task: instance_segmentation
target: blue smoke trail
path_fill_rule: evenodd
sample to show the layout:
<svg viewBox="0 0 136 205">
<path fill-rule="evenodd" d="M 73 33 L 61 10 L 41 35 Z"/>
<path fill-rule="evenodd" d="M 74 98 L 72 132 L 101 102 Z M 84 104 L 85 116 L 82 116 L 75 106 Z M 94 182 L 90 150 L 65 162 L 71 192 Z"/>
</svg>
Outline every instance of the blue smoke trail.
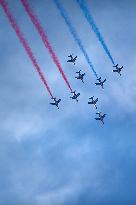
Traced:
<svg viewBox="0 0 136 205">
<path fill-rule="evenodd" d="M 76 0 L 82 11 L 89 24 L 92 28 L 96 35 L 98 39 L 101 43 L 105 51 L 110 59 L 115 66 L 115 63 L 106 44 L 103 37 L 102 36 L 99 30 L 99 29 L 96 24 L 92 16 L 90 11 L 89 10 L 87 6 L 87 4 L 85 0 Z"/>
<path fill-rule="evenodd" d="M 75 29 L 72 25 L 70 19 L 69 19 L 67 14 L 65 10 L 59 1 L 60 0 L 54 0 L 54 2 L 58 9 L 61 15 L 64 19 L 66 24 L 67 24 L 68 27 L 70 32 L 74 38 L 76 42 L 80 48 L 80 49 L 84 55 L 85 58 L 93 72 L 96 77 L 98 78 L 98 76 L 93 66 L 87 53 L 77 33 Z"/>
</svg>

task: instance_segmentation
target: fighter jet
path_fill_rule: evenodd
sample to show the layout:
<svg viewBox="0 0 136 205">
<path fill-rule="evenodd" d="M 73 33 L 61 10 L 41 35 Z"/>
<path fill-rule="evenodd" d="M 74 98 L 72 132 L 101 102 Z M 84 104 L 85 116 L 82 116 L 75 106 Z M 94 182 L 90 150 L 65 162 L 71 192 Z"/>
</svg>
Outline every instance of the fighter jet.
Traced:
<svg viewBox="0 0 136 205">
<path fill-rule="evenodd" d="M 103 114 L 100 112 L 95 113 L 99 115 L 100 116 L 94 119 L 99 120 L 104 124 L 104 121 L 103 120 L 106 115 L 107 114 Z"/>
<path fill-rule="evenodd" d="M 89 104 L 93 104 L 97 110 L 96 102 L 97 103 L 98 102 L 98 98 L 97 97 L 94 101 L 94 96 L 90 97 L 89 99 L 93 100 L 92 101 L 87 103 Z"/>
<path fill-rule="evenodd" d="M 75 66 L 75 62 L 77 58 L 77 56 L 73 57 L 73 53 L 72 55 L 67 56 L 72 59 L 70 59 L 66 62 L 70 62 L 74 64 Z"/>
<path fill-rule="evenodd" d="M 76 91 L 74 91 L 70 92 L 74 95 L 73 96 L 69 98 L 75 99 L 78 103 L 78 99 L 77 99 L 80 95 L 80 93 L 77 93 L 76 95 Z"/>
<path fill-rule="evenodd" d="M 121 71 L 123 67 L 122 65 L 122 67 L 118 67 L 118 64 L 112 67 L 116 68 L 115 69 L 111 71 L 119 73 L 120 77 L 121 75 Z"/>
<path fill-rule="evenodd" d="M 81 70 L 75 73 L 79 74 L 80 75 L 74 78 L 79 79 L 84 83 L 83 79 L 85 75 L 85 73 L 81 74 Z"/>
<path fill-rule="evenodd" d="M 54 102 L 49 104 L 54 105 L 59 109 L 58 103 L 59 104 L 60 103 L 61 99 L 56 100 L 56 96 L 55 99 L 53 96 L 52 98 Z"/>
<path fill-rule="evenodd" d="M 101 77 L 96 79 L 100 82 L 96 83 L 95 84 L 95 85 L 99 85 L 104 89 L 103 85 L 106 81 L 106 80 L 105 78 L 102 82 L 101 80 Z"/>
</svg>

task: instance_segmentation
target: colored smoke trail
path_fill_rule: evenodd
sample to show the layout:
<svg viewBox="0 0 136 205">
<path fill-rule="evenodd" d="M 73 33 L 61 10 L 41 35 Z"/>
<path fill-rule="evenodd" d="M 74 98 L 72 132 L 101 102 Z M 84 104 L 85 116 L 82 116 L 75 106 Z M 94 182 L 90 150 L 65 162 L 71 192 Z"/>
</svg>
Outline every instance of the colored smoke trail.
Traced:
<svg viewBox="0 0 136 205">
<path fill-rule="evenodd" d="M 41 37 L 42 40 L 44 44 L 48 50 L 51 56 L 53 61 L 59 70 L 62 75 L 62 76 L 70 90 L 72 93 L 72 89 L 70 84 L 63 70 L 55 53 L 52 47 L 51 46 L 51 45 L 45 32 L 39 20 L 30 7 L 30 6 L 27 1 L 28 0 L 21 0 L 22 4 L 24 7 L 32 22 L 35 26 L 38 32 Z"/>
<path fill-rule="evenodd" d="M 50 96 L 53 97 L 53 96 L 46 80 L 39 66 L 40 65 L 38 65 L 33 53 L 32 52 L 30 47 L 29 46 L 27 41 L 22 33 L 13 16 L 6 2 L 4 1 L 6 0 L 3 0 L 0 2 L 3 9 L 12 27 L 16 33 L 17 37 L 18 37 L 20 42 L 23 46 L 30 59 L 32 63 L 36 69 L 39 75 L 47 90 Z"/>
<path fill-rule="evenodd" d="M 98 39 L 101 43 L 101 44 L 109 58 L 114 65 L 115 65 L 115 63 L 107 46 L 103 37 L 100 32 L 100 31 L 95 22 L 90 11 L 89 10 L 87 4 L 85 0 L 76 0 L 84 15 L 89 24 L 96 35 Z"/>
<path fill-rule="evenodd" d="M 76 31 L 71 22 L 67 14 L 67 13 L 59 1 L 60 0 L 54 0 L 54 2 L 58 9 L 60 13 L 68 27 L 70 32 L 72 35 L 76 43 L 77 43 L 85 58 L 93 72 L 96 77 L 98 78 L 98 76 L 90 59 L 80 39 L 77 32 Z"/>
</svg>

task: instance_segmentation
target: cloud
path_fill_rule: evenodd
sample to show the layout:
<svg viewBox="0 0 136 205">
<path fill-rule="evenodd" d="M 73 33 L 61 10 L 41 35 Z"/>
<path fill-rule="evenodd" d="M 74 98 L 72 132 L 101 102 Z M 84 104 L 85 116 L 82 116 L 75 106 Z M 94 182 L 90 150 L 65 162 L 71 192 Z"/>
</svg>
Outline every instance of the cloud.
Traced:
<svg viewBox="0 0 136 205">
<path fill-rule="evenodd" d="M 134 42 L 133 33 L 135 33 L 135 28 L 131 26 L 131 21 L 136 18 L 125 18 L 129 17 L 127 8 L 131 9 L 131 17 L 134 12 L 131 4 L 123 3 L 124 9 L 117 8 L 118 6 L 117 2 L 106 1 L 102 4 L 98 1 L 92 1 L 93 8 L 92 9 L 106 39 L 109 43 L 111 49 L 116 56 L 119 62 L 123 62 L 124 66 L 121 78 L 111 72 L 112 66 L 106 57 L 98 42 L 90 31 L 79 11 L 76 6 L 76 12 L 72 12 L 75 7 L 67 1 L 64 2 L 79 33 L 100 75 L 107 78 L 107 82 L 103 91 L 94 85 L 95 80 L 84 59 L 78 48 L 73 42 L 71 37 L 67 30 L 63 21 L 52 3 L 47 5 L 49 9 L 46 14 L 44 0 L 40 5 L 39 14 L 44 17 L 42 20 L 44 26 L 46 26 L 48 34 L 58 55 L 64 69 L 74 89 L 81 92 L 80 102 L 76 103 L 70 99 L 70 93 L 61 76 L 55 67 L 38 37 L 35 30 L 26 17 L 18 3 L 15 7 L 11 6 L 37 57 L 43 71 L 46 75 L 55 96 L 62 98 L 59 110 L 49 104 L 50 99 L 46 91 L 40 81 L 38 76 L 30 62 L 3 14 L 0 23 L 2 29 L 0 41 L 1 46 L 0 51 L 1 58 L 0 65 L 0 87 L 1 91 L 0 110 L 0 177 L 0 203 L 5 205 L 12 204 L 52 205 L 83 204 L 98 204 L 107 203 L 112 204 L 112 199 L 119 200 L 124 204 L 131 199 L 135 202 L 135 165 L 135 123 L 134 118 L 136 110 L 135 101 L 136 86 L 135 73 L 136 64 L 134 50 L 132 42 Z M 106 123 L 103 127 L 94 120 L 96 110 L 88 106 L 87 102 L 88 98 L 93 95 L 100 98 L 98 104 L 100 110 L 107 113 Z M 79 56 L 76 67 L 66 63 L 67 55 L 74 51 Z M 75 80 L 75 72 L 79 69 L 85 70 L 86 74 L 85 79 L 85 84 Z M 33 3 L 34 9 L 38 10 L 39 6 L 36 1 Z M 128 38 L 128 30 L 132 30 L 129 34 L 131 37 L 131 42 Z M 99 5 L 103 6 L 100 12 Z M 122 39 L 126 38 L 125 44 Z"/>
</svg>

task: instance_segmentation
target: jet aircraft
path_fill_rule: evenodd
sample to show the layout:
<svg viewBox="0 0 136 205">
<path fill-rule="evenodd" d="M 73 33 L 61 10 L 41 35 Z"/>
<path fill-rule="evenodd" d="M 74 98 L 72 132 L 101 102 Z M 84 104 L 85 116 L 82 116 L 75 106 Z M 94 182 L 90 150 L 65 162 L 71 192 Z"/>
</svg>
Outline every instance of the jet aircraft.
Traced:
<svg viewBox="0 0 136 205">
<path fill-rule="evenodd" d="M 96 79 L 100 82 L 96 83 L 94 84 L 96 85 L 100 85 L 104 90 L 104 87 L 103 86 L 106 81 L 106 80 L 105 78 L 102 82 L 101 79 L 101 77 Z"/>
<path fill-rule="evenodd" d="M 99 120 L 104 124 L 103 118 L 104 119 L 106 115 L 107 114 L 103 114 L 100 112 L 95 113 L 99 115 L 99 117 L 94 118 L 97 120 Z"/>
<path fill-rule="evenodd" d="M 75 73 L 79 74 L 80 75 L 74 78 L 79 79 L 84 83 L 83 79 L 85 75 L 85 73 L 81 74 L 81 70 Z"/>
<path fill-rule="evenodd" d="M 69 62 L 70 62 L 74 64 L 75 66 L 75 62 L 77 58 L 77 56 L 73 57 L 73 54 L 68 56 L 70 59 L 66 61 Z"/>
<path fill-rule="evenodd" d="M 52 97 L 52 98 L 54 102 L 49 104 L 54 105 L 59 109 L 58 103 L 59 104 L 61 100 L 61 99 L 56 100 L 56 97 Z"/>
<path fill-rule="evenodd" d="M 90 97 L 89 99 L 92 101 L 87 103 L 89 104 L 93 104 L 97 110 L 96 102 L 97 103 L 98 102 L 98 98 L 97 97 L 94 101 L 94 96 Z"/>
<path fill-rule="evenodd" d="M 69 98 L 75 99 L 78 103 L 78 99 L 77 99 L 80 95 L 80 93 L 77 93 L 76 95 L 76 91 L 74 91 L 70 92 L 74 95 L 73 96 Z"/>
<path fill-rule="evenodd" d="M 116 68 L 115 69 L 111 71 L 119 73 L 120 77 L 121 75 L 121 71 L 123 67 L 122 65 L 122 67 L 118 67 L 118 64 L 112 67 Z"/>
</svg>

